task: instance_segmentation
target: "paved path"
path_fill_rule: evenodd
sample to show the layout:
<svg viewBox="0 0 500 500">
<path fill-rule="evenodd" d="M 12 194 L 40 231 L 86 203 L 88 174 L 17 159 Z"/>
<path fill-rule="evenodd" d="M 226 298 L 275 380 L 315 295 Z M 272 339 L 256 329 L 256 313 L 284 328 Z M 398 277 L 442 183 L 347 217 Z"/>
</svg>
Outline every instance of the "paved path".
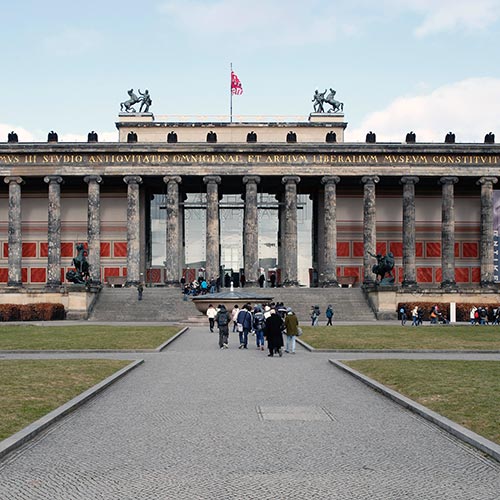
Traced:
<svg viewBox="0 0 500 500">
<path fill-rule="evenodd" d="M 300 348 L 295 356 L 271 358 L 253 348 L 246 351 L 236 349 L 236 338 L 232 333 L 230 350 L 219 351 L 215 335 L 198 326 L 185 334 L 164 352 L 155 354 L 79 355 L 85 357 L 145 358 L 147 362 L 70 416 L 0 463 L 0 496 L 1 500 L 56 499 L 190 499 L 410 499 L 497 500 L 500 489 L 500 466 L 381 396 L 328 363 L 334 354 L 309 353 Z"/>
</svg>

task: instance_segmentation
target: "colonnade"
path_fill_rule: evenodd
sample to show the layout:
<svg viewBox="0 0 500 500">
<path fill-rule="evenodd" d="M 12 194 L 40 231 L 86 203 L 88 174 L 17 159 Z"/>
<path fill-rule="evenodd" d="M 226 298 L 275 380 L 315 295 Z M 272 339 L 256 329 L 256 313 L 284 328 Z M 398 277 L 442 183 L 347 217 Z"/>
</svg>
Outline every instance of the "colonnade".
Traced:
<svg viewBox="0 0 500 500">
<path fill-rule="evenodd" d="M 280 229 L 281 247 L 279 262 L 284 287 L 298 285 L 297 190 L 301 178 L 290 174 L 281 178 L 284 189 L 280 205 Z M 324 202 L 322 211 L 323 243 L 319 251 L 323 252 L 320 286 L 337 286 L 337 225 L 336 208 L 337 186 L 341 181 L 341 177 L 330 175 L 321 178 Z M 165 284 L 170 285 L 178 284 L 181 259 L 180 193 L 181 175 L 168 175 L 163 178 L 166 188 L 166 243 Z M 417 288 L 416 253 L 415 188 L 420 179 L 415 176 L 403 176 L 400 180 L 402 187 L 402 243 L 403 288 Z M 255 174 L 242 177 L 245 203 L 243 229 L 244 257 L 244 270 L 248 284 L 255 284 L 259 276 L 257 192 L 261 178 Z M 60 202 L 63 177 L 50 174 L 43 179 L 48 185 L 48 239 L 47 288 L 61 286 L 61 206 Z M 8 287 L 22 287 L 21 271 L 22 253 L 21 190 L 24 180 L 18 176 L 4 177 L 9 190 L 8 219 Z M 442 189 L 442 287 L 448 289 L 455 288 L 455 230 L 454 185 L 459 181 L 458 177 L 446 176 L 438 179 Z M 123 179 L 127 187 L 127 284 L 137 284 L 140 279 L 140 227 L 139 192 L 143 179 L 137 175 L 127 175 Z M 498 182 L 496 177 L 481 177 L 477 182 L 481 191 L 480 285 L 489 288 L 494 283 L 493 264 L 493 185 Z M 218 275 L 220 258 L 219 187 L 222 177 L 215 175 L 203 176 L 207 196 L 206 217 L 206 272 L 208 277 Z M 88 256 L 91 285 L 100 285 L 100 189 L 103 179 L 98 175 L 84 176 L 84 182 L 88 184 Z M 374 254 L 376 247 L 376 186 L 381 179 L 375 175 L 361 177 L 363 188 L 363 284 L 373 284 L 370 254 Z"/>
</svg>

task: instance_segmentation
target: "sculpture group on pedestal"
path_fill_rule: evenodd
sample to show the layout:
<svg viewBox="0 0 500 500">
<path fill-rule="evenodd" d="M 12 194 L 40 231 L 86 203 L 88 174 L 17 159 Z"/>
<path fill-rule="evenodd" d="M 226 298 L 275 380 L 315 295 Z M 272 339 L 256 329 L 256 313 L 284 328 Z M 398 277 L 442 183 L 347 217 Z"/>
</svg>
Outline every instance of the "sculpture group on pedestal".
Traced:
<svg viewBox="0 0 500 500">
<path fill-rule="evenodd" d="M 149 113 L 149 108 L 152 104 L 152 100 L 148 90 L 146 89 L 144 93 L 142 93 L 139 88 L 138 91 L 141 97 L 139 97 L 135 94 L 133 88 L 127 91 L 130 98 L 124 102 L 120 103 L 120 107 L 121 111 L 130 112 L 136 113 L 136 109 L 132 107 L 136 104 L 140 103 L 139 113 Z"/>
<path fill-rule="evenodd" d="M 343 111 L 343 103 L 339 101 L 335 100 L 336 91 L 331 88 L 328 95 L 326 95 L 327 89 L 321 93 L 316 89 L 312 99 L 314 112 L 317 113 L 325 113 L 324 106 L 326 104 L 332 107 L 326 112 L 333 113 Z"/>
<path fill-rule="evenodd" d="M 76 257 L 73 258 L 72 263 L 76 270 L 71 270 L 66 273 L 66 277 L 67 281 L 77 284 L 86 284 L 89 278 L 89 265 L 86 256 L 87 252 L 83 243 L 78 243 L 76 246 L 77 253 Z"/>
<path fill-rule="evenodd" d="M 391 252 L 384 256 L 380 254 L 375 255 L 370 252 L 368 252 L 371 256 L 377 258 L 377 264 L 372 265 L 372 272 L 376 275 L 377 283 L 380 285 L 390 285 L 394 284 L 395 279 L 392 273 L 395 263 L 394 254 Z"/>
</svg>

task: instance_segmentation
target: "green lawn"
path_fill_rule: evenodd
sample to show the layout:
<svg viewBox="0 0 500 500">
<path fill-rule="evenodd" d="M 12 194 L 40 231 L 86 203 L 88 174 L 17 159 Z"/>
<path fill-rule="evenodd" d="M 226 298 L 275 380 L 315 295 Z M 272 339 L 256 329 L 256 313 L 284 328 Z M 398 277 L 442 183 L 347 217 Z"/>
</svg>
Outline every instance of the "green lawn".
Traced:
<svg viewBox="0 0 500 500">
<path fill-rule="evenodd" d="M 303 326 L 304 335 L 300 338 L 313 347 L 319 349 L 427 349 L 468 350 L 500 350 L 500 326 L 469 326 L 465 325 L 455 326 L 436 325 L 436 326 L 415 327 L 395 325 L 348 325 L 350 326 L 317 327 Z"/>
<path fill-rule="evenodd" d="M 154 349 L 176 334 L 181 328 L 177 326 L 121 326 L 87 325 L 68 326 L 0 325 L 0 350 L 58 350 L 101 349 L 121 350 L 134 349 Z"/>
<path fill-rule="evenodd" d="M 114 360 L 0 360 L 0 439 L 4 439 L 45 415 L 73 398 L 130 363 L 130 361 Z"/>
<path fill-rule="evenodd" d="M 434 411 L 495 442 L 500 444 L 500 361 L 448 361 L 426 360 L 357 360 L 344 363 Z"/>
</svg>

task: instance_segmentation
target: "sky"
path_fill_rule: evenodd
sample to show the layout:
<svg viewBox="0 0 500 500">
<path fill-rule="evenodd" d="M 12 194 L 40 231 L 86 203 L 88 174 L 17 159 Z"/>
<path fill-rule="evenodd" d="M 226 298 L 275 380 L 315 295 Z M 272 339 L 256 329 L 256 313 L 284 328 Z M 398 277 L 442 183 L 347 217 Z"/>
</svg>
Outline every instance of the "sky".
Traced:
<svg viewBox="0 0 500 500">
<path fill-rule="evenodd" d="M 100 141 L 116 141 L 119 104 L 127 99 L 127 89 L 149 90 L 154 104 L 150 107 L 157 120 L 194 121 L 228 121 L 229 111 L 230 63 L 243 85 L 243 95 L 233 97 L 234 121 L 263 120 L 306 121 L 313 109 L 311 100 L 315 90 L 336 89 L 336 98 L 345 104 L 346 142 L 364 141 L 367 131 L 375 131 L 378 142 L 403 142 L 407 132 L 415 131 L 418 142 L 443 142 L 447 131 L 455 132 L 457 142 L 483 142 L 485 133 L 493 131 L 500 143 L 500 0 L 141 0 L 88 0 L 81 2 L 50 0 L 0 0 L 0 91 L 4 97 L 0 112 L 0 142 L 5 142 L 9 131 L 16 131 L 21 142 L 46 141 L 49 130 L 57 131 L 60 141 L 86 141 L 87 132 L 97 130 Z"/>
</svg>

